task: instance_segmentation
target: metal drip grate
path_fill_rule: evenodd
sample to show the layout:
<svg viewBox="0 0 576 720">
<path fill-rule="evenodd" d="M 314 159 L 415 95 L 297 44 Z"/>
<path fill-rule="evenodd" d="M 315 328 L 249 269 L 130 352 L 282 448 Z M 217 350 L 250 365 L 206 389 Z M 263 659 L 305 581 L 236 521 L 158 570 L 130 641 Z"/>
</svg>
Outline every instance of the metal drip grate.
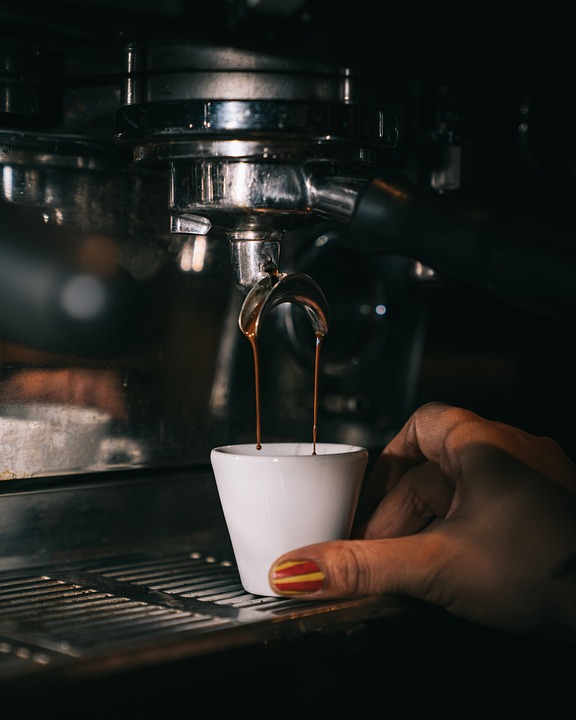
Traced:
<svg viewBox="0 0 576 720">
<path fill-rule="evenodd" d="M 302 620 L 330 610 L 330 617 L 337 617 L 338 605 L 300 602 L 290 599 L 255 596 L 244 592 L 234 563 L 197 551 L 159 558 L 149 557 L 110 559 L 51 569 L 37 573 L 0 574 L 0 680 L 18 674 L 34 673 L 47 668 L 77 671 L 84 664 L 105 663 L 113 657 L 116 664 L 124 657 L 127 663 L 136 662 L 154 649 L 156 660 L 167 647 L 173 656 L 175 645 L 181 645 L 183 655 L 197 654 L 224 647 L 245 644 L 267 638 L 262 626 L 270 625 L 277 639 L 279 620 L 299 619 L 300 632 L 307 626 Z"/>
<path fill-rule="evenodd" d="M 181 598 L 193 599 L 203 603 L 209 603 L 236 608 L 261 608 L 265 610 L 289 606 L 294 607 L 294 601 L 279 598 L 258 596 L 247 593 L 242 587 L 238 573 L 234 564 L 229 560 L 219 561 L 212 556 L 197 552 L 193 552 L 188 555 L 139 562 L 97 567 L 88 571 L 110 580 L 120 583 L 126 583 L 152 591 L 164 593 Z"/>
</svg>

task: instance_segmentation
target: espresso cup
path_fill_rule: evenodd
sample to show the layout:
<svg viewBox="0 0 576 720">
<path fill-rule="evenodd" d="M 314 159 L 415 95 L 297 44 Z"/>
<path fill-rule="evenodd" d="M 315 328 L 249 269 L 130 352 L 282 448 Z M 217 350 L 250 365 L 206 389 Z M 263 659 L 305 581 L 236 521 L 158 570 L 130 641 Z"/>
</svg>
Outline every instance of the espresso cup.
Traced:
<svg viewBox="0 0 576 720">
<path fill-rule="evenodd" d="M 278 596 L 270 586 L 268 576 L 271 566 L 283 553 L 314 543 L 349 538 L 368 460 L 368 451 L 363 447 L 334 443 L 317 443 L 315 449 L 312 443 L 285 443 L 263 444 L 260 450 L 253 444 L 231 445 L 213 448 L 210 457 L 224 516 L 243 588 L 253 595 Z"/>
</svg>

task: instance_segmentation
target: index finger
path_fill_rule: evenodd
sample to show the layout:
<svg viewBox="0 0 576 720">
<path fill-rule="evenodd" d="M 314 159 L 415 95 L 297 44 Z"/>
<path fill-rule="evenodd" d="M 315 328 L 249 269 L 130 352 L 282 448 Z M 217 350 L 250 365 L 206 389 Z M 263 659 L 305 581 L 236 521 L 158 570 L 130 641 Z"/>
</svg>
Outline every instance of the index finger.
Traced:
<svg viewBox="0 0 576 720">
<path fill-rule="evenodd" d="M 471 411 L 437 402 L 431 402 L 420 407 L 412 414 L 403 427 L 382 452 L 374 466 L 369 482 L 381 484 L 381 492 L 386 493 L 393 488 L 410 468 L 426 461 L 431 461 L 438 464 L 449 480 L 459 473 L 458 459 L 457 446 L 462 447 L 464 439 L 479 434 L 472 429 L 477 424 L 483 425 L 488 423 Z"/>
<path fill-rule="evenodd" d="M 488 420 L 469 410 L 436 402 L 423 405 L 415 411 L 400 431 L 389 443 L 376 463 L 371 476 L 384 485 L 385 493 L 395 486 L 408 469 L 427 460 L 437 463 L 448 481 L 456 485 L 465 471 L 469 473 L 478 468 L 479 457 L 476 450 L 483 447 L 484 458 L 488 447 L 504 452 L 522 462 L 526 466 L 556 482 L 572 492 L 576 492 L 576 465 L 555 441 L 547 437 L 537 436 L 501 422 Z"/>
</svg>

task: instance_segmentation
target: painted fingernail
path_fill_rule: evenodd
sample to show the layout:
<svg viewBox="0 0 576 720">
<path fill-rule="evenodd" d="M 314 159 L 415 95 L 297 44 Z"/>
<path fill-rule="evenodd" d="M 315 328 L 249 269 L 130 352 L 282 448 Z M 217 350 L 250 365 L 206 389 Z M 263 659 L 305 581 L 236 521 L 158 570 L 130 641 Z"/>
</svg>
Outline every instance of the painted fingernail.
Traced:
<svg viewBox="0 0 576 720">
<path fill-rule="evenodd" d="M 321 589 L 325 578 L 323 573 L 314 561 L 303 561 L 297 560 L 281 563 L 274 567 L 272 573 L 272 578 L 274 589 L 283 595 L 296 595 L 315 592 Z"/>
</svg>

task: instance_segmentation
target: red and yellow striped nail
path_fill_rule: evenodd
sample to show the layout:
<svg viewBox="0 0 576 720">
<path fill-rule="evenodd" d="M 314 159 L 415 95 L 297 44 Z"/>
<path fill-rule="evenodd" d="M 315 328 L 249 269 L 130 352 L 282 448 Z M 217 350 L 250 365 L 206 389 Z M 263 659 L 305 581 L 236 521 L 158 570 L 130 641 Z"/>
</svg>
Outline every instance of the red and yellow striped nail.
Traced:
<svg viewBox="0 0 576 720">
<path fill-rule="evenodd" d="M 296 560 L 281 563 L 275 566 L 272 571 L 272 583 L 275 591 L 283 595 L 297 595 L 311 593 L 315 592 L 321 589 L 325 578 L 324 574 L 315 562 L 306 560 Z"/>
</svg>

